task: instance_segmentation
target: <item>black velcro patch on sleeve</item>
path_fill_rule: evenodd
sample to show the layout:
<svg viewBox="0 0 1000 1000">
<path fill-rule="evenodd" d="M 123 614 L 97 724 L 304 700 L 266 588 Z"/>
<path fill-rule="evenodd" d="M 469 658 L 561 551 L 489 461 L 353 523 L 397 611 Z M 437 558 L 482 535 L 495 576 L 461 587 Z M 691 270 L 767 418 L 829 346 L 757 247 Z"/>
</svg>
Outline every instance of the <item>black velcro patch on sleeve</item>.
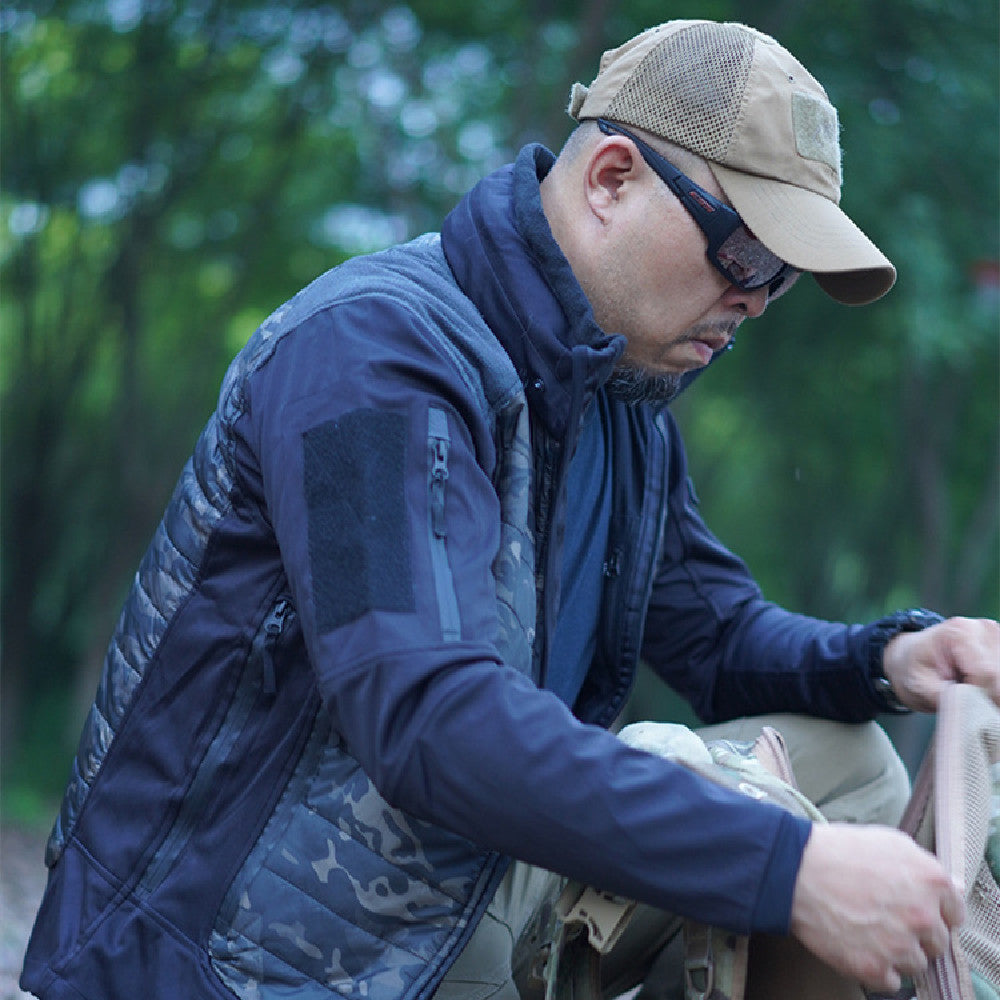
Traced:
<svg viewBox="0 0 1000 1000">
<path fill-rule="evenodd" d="M 313 581 L 317 631 L 322 634 L 349 623 L 371 610 L 406 612 L 415 610 L 408 529 L 405 514 L 404 481 L 408 425 L 406 416 L 372 409 L 357 409 L 303 433 L 305 491 L 308 511 L 309 555 Z"/>
</svg>

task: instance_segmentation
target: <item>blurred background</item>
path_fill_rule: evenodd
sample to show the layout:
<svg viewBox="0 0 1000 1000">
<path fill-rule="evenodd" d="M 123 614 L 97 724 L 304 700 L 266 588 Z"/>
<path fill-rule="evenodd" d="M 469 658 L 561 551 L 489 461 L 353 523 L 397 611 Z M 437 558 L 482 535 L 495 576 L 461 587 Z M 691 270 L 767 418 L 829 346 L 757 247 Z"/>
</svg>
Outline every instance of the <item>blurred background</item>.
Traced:
<svg viewBox="0 0 1000 1000">
<path fill-rule="evenodd" d="M 6 822 L 50 823 L 124 594 L 177 475 L 214 401 L 225 365 L 266 315 L 311 278 L 346 258 L 433 229 L 465 190 L 531 140 L 559 148 L 573 124 L 564 112 L 571 82 L 592 80 L 601 51 L 673 16 L 742 20 L 775 35 L 820 79 L 841 111 L 846 209 L 898 266 L 899 283 L 886 300 L 861 310 L 835 305 L 808 280 L 740 333 L 736 348 L 677 403 L 706 519 L 748 562 L 769 597 L 799 612 L 857 622 L 912 604 L 993 617 L 1000 611 L 998 104 L 998 6 L 995 0 L 660 0 L 523 0 L 308 3 L 198 0 L 8 0 L 0 11 L 0 283 L 0 391 L 2 395 L 2 627 L 0 805 Z M 644 675 L 632 713 L 665 718 L 681 709 Z"/>
</svg>

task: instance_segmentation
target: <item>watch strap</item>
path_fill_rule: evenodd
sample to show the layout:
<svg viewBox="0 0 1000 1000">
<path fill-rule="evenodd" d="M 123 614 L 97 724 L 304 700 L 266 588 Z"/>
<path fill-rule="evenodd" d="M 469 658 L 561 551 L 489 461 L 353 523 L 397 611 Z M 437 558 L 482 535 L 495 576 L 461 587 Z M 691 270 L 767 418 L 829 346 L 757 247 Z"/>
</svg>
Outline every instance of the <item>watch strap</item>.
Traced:
<svg viewBox="0 0 1000 1000">
<path fill-rule="evenodd" d="M 884 672 L 884 651 L 889 642 L 901 633 L 919 631 L 943 621 L 944 617 L 938 613 L 922 608 L 912 608 L 897 611 L 871 623 L 868 641 L 868 673 L 869 681 L 882 710 L 894 714 L 901 714 L 909 712 L 908 708 L 900 702 Z"/>
</svg>

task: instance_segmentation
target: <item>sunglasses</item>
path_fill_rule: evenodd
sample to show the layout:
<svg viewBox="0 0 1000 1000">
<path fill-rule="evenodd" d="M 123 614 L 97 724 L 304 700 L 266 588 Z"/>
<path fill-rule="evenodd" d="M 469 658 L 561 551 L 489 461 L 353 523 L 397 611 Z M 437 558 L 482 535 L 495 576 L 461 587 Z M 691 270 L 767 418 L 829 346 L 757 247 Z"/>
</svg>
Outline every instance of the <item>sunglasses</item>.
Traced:
<svg viewBox="0 0 1000 1000">
<path fill-rule="evenodd" d="M 756 238 L 737 213 L 694 182 L 645 142 L 626 128 L 599 117 L 597 123 L 604 135 L 619 134 L 625 136 L 635 144 L 645 161 L 677 197 L 708 240 L 707 258 L 729 282 L 749 292 L 767 286 L 770 300 L 788 289 L 801 272 L 775 255 Z"/>
</svg>

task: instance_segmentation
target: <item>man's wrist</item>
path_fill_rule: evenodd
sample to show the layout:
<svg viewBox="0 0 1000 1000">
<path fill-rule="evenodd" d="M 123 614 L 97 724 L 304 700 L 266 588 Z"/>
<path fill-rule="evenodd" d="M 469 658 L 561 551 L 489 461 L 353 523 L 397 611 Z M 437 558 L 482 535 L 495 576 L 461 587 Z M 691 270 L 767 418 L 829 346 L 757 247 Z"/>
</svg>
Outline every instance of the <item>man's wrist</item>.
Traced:
<svg viewBox="0 0 1000 1000">
<path fill-rule="evenodd" d="M 899 700 L 884 669 L 884 655 L 886 646 L 897 636 L 905 632 L 916 632 L 941 622 L 945 618 L 935 612 L 921 608 L 912 608 L 898 611 L 877 620 L 871 624 L 868 640 L 868 679 L 878 702 L 883 711 L 896 714 L 906 713 L 910 710 Z"/>
</svg>

